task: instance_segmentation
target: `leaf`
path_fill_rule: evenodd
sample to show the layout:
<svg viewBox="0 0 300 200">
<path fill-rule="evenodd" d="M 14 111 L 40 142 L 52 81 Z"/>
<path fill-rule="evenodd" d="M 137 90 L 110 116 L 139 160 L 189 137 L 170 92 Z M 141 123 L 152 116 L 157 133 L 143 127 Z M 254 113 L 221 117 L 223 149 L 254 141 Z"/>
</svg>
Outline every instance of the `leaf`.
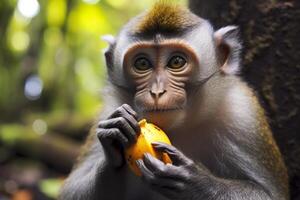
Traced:
<svg viewBox="0 0 300 200">
<path fill-rule="evenodd" d="M 61 179 L 54 178 L 52 179 L 47 179 L 43 180 L 39 183 L 39 187 L 42 192 L 49 197 L 56 199 L 57 199 L 59 192 L 61 185 L 62 187 L 63 180 Z"/>
</svg>

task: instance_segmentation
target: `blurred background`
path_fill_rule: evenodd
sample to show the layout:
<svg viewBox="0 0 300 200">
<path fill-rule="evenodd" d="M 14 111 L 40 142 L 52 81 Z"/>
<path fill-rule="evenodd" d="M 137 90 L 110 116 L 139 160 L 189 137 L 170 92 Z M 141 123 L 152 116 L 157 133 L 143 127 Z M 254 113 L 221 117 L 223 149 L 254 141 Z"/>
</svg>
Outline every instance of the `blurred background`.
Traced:
<svg viewBox="0 0 300 200">
<path fill-rule="evenodd" d="M 101 89 L 105 83 L 106 71 L 102 53 L 108 45 L 100 39 L 102 35 L 115 34 L 128 19 L 151 6 L 156 1 L 148 0 L 0 0 L 0 200 L 47 200 L 56 199 L 60 185 L 69 172 L 90 127 L 101 108 Z M 210 20 L 216 29 L 229 24 L 234 24 L 240 27 L 243 44 L 241 76 L 256 90 L 261 102 L 265 109 L 275 138 L 284 157 L 290 177 L 291 199 L 300 200 L 300 68 L 300 0 L 169 0 L 183 5 L 187 5 L 197 14 Z"/>
<path fill-rule="evenodd" d="M 116 34 L 120 27 L 130 18 L 150 6 L 154 1 L 147 0 L 0 0 L 0 7 L 0 199 L 28 200 L 33 199 L 55 199 L 62 181 L 66 177 L 79 150 L 80 145 L 87 134 L 94 119 L 101 108 L 101 100 L 100 91 L 105 81 L 105 66 L 103 60 L 102 52 L 108 45 L 100 39 L 101 35 L 110 34 Z M 184 0 L 175 1 L 185 5 Z"/>
</svg>

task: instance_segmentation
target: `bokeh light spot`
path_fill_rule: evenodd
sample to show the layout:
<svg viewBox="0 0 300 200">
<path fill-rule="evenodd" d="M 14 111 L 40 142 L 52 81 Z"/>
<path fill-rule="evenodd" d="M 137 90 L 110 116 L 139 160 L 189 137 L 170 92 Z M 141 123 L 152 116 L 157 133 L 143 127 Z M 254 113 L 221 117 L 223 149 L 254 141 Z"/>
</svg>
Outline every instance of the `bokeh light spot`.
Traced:
<svg viewBox="0 0 300 200">
<path fill-rule="evenodd" d="M 59 44 L 63 41 L 63 37 L 62 33 L 60 29 L 55 27 L 51 27 L 53 28 L 49 28 L 45 31 L 44 36 L 44 40 L 47 45 L 50 46 L 54 47 Z"/>
<path fill-rule="evenodd" d="M 13 49 L 13 50 L 18 51 L 24 51 L 28 48 L 30 41 L 29 35 L 25 32 L 23 31 L 19 31 L 14 33 L 13 34 L 11 38 L 11 40 L 10 42 Z"/>
<path fill-rule="evenodd" d="M 99 0 L 83 0 L 83 2 L 90 4 L 95 4 L 101 1 Z"/>
<path fill-rule="evenodd" d="M 32 129 L 38 134 L 42 135 L 46 133 L 47 131 L 47 124 L 44 120 L 38 119 L 37 119 L 33 122 L 32 127 Z"/>
<path fill-rule="evenodd" d="M 17 192 L 16 191 L 18 188 L 18 186 L 16 182 L 12 180 L 7 180 L 4 184 L 4 186 L 5 190 L 11 193 Z"/>
<path fill-rule="evenodd" d="M 25 83 L 24 92 L 25 96 L 30 100 L 35 100 L 39 98 L 41 94 L 43 86 L 43 82 L 42 81 L 38 76 L 34 75 L 28 77 Z"/>
<path fill-rule="evenodd" d="M 108 3 L 112 6 L 116 8 L 121 8 L 125 6 L 127 2 L 128 3 L 130 3 L 126 0 L 111 0 L 106 2 Z"/>
<path fill-rule="evenodd" d="M 18 10 L 24 17 L 28 18 L 32 18 L 36 16 L 39 12 L 40 8 L 40 6 L 37 0 L 19 0 L 17 6 Z"/>
</svg>

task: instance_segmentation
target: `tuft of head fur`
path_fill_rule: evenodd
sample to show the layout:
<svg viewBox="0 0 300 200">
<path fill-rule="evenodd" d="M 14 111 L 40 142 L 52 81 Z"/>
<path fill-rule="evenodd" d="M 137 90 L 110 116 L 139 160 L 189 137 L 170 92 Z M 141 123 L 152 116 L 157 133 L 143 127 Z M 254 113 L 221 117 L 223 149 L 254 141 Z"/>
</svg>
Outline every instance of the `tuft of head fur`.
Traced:
<svg viewBox="0 0 300 200">
<path fill-rule="evenodd" d="M 151 9 L 144 14 L 134 30 L 135 33 L 140 34 L 152 34 L 156 32 L 181 32 L 190 27 L 197 25 L 201 20 L 200 18 L 193 14 L 187 9 L 182 7 L 179 5 L 172 4 L 165 1 L 157 1 Z"/>
</svg>

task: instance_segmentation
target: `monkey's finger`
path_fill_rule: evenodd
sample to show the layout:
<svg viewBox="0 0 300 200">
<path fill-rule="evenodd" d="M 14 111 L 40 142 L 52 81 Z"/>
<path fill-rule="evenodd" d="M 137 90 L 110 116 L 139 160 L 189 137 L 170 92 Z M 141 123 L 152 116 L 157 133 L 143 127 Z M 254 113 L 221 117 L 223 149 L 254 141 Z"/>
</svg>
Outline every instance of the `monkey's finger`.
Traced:
<svg viewBox="0 0 300 200">
<path fill-rule="evenodd" d="M 142 175 L 142 178 L 148 183 L 152 185 L 159 185 L 160 187 L 169 186 L 171 181 L 173 181 L 172 179 L 168 179 L 161 177 L 157 176 L 148 168 L 143 160 L 140 159 L 136 161 L 137 166 L 138 166 L 141 171 Z"/>
<path fill-rule="evenodd" d="M 132 108 L 132 107 L 127 104 L 124 104 L 122 105 L 124 109 L 125 109 L 136 119 L 138 119 L 138 115 Z"/>
<path fill-rule="evenodd" d="M 123 134 L 127 137 L 129 142 L 132 143 L 134 143 L 136 140 L 136 133 L 132 127 L 130 125 L 125 118 L 121 117 L 117 117 L 119 118 L 115 118 L 101 121 L 98 123 L 98 127 L 101 128 L 108 129 L 112 128 L 116 128 L 120 129 Z"/>
<path fill-rule="evenodd" d="M 166 171 L 166 167 L 164 163 L 158 159 L 154 157 L 150 154 L 149 153 L 145 153 L 143 159 L 144 162 L 148 169 L 150 169 L 153 173 L 161 175 L 162 173 Z"/>
<path fill-rule="evenodd" d="M 108 144 L 105 142 L 102 143 L 102 144 L 104 151 L 105 154 L 107 159 L 108 159 L 108 163 L 112 165 L 114 167 L 119 167 L 123 165 L 124 164 L 124 160 L 121 153 L 120 149 L 116 149 L 115 147 L 110 144 Z"/>
<path fill-rule="evenodd" d="M 146 182 L 150 183 L 154 181 L 154 175 L 145 165 L 143 161 L 143 160 L 140 159 L 136 161 L 136 163 L 142 174 L 142 180 L 143 178 Z"/>
<path fill-rule="evenodd" d="M 151 170 L 154 175 L 157 176 L 166 178 L 170 178 L 174 180 L 179 180 L 184 181 L 186 178 L 186 176 L 183 170 L 180 168 L 171 164 L 166 164 L 154 157 L 150 154 L 149 153 L 145 153 L 144 158 L 143 160 L 146 167 L 150 170 Z"/>
<path fill-rule="evenodd" d="M 116 118 L 119 117 L 123 117 L 129 122 L 132 127 L 136 132 L 137 133 L 141 132 L 140 131 L 140 127 L 138 123 L 137 119 L 133 118 L 135 117 L 133 116 L 126 110 L 124 106 L 120 106 L 122 107 L 117 108 L 115 112 L 113 113 L 112 114 L 108 119 Z"/>
<path fill-rule="evenodd" d="M 188 165 L 192 163 L 193 161 L 185 156 L 183 153 L 173 146 L 162 142 L 153 142 L 152 144 L 154 148 L 158 151 L 164 152 L 168 154 L 172 161 L 173 165 L 179 166 L 182 165 Z"/>
<path fill-rule="evenodd" d="M 166 178 L 157 176 L 149 170 L 143 161 L 144 160 L 139 160 L 135 162 L 137 163 L 137 165 L 141 171 L 142 175 L 142 179 L 148 184 L 155 190 L 159 192 L 166 193 L 172 193 L 173 190 L 173 194 L 184 190 L 185 186 L 184 188 L 185 184 L 183 182 L 169 178 Z"/>
<path fill-rule="evenodd" d="M 126 112 L 123 116 L 128 122 L 133 129 L 134 129 L 135 133 L 139 134 L 140 132 L 140 127 L 138 121 L 133 117 L 129 114 L 127 113 Z"/>
<path fill-rule="evenodd" d="M 123 147 L 127 147 L 129 144 L 128 139 L 121 133 L 119 129 L 115 128 L 108 129 L 98 128 L 97 127 L 96 132 L 97 136 L 100 141 L 107 144 L 108 142 L 111 143 L 111 141 L 118 141 Z"/>
<path fill-rule="evenodd" d="M 130 106 L 126 104 L 122 104 L 124 105 L 118 107 L 108 118 L 113 118 L 121 116 L 125 113 L 124 112 L 128 113 L 134 117 L 135 119 L 137 115 L 131 108 L 130 110 Z"/>
</svg>

